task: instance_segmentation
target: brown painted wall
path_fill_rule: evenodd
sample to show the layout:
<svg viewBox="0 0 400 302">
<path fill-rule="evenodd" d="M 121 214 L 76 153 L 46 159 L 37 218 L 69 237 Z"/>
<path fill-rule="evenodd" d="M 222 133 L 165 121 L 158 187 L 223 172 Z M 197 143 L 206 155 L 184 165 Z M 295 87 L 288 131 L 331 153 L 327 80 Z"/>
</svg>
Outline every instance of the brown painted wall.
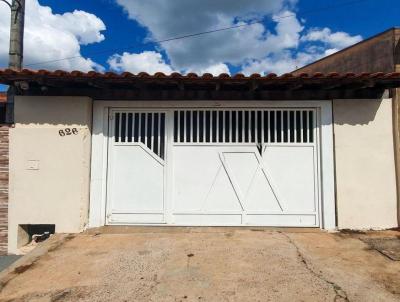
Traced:
<svg viewBox="0 0 400 302">
<path fill-rule="evenodd" d="M 395 32 L 394 38 L 395 42 L 394 49 L 394 56 L 395 70 L 396 72 L 400 72 L 400 29 L 396 29 Z"/>
<path fill-rule="evenodd" d="M 395 158 L 397 189 L 398 202 L 397 207 L 397 214 L 398 224 L 400 227 L 400 89 L 398 88 L 392 90 L 393 98 L 393 104 L 392 108 L 393 114 L 393 132 L 395 152 Z M 396 69 L 400 72 L 400 65 L 396 65 Z"/>
<path fill-rule="evenodd" d="M 396 70 L 395 64 L 400 64 L 400 28 L 389 30 L 352 46 L 297 70 L 292 73 L 297 74 L 305 72 L 307 73 L 320 72 L 326 73 L 329 72 L 337 72 L 341 73 L 350 72 L 360 73 L 365 72 L 392 72 Z M 400 72 L 400 65 L 396 67 Z"/>
<path fill-rule="evenodd" d="M 8 190 L 9 168 L 8 170 L 9 162 L 9 126 L 5 125 L 6 126 L 0 126 L 0 255 L 7 254 L 8 228 Z"/>
</svg>

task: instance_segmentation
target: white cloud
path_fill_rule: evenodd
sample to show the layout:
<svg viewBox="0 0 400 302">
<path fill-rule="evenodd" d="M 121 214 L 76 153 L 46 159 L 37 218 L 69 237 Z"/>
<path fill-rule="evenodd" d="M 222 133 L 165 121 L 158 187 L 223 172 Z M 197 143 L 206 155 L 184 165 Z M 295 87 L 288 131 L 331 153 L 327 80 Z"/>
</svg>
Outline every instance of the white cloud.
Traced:
<svg viewBox="0 0 400 302">
<path fill-rule="evenodd" d="M 337 52 L 338 51 L 340 50 L 336 48 L 331 48 L 333 49 L 326 49 L 324 52 L 324 56 L 328 56 L 333 54 Z"/>
<path fill-rule="evenodd" d="M 131 19 L 135 20 L 149 31 L 149 39 L 158 40 L 187 34 L 249 23 L 254 20 L 273 16 L 278 24 L 274 33 L 267 30 L 264 25 L 259 23 L 230 30 L 179 40 L 164 43 L 160 45 L 167 55 L 173 68 L 185 72 L 190 70 L 200 72 L 212 66 L 229 63 L 236 65 L 240 65 L 248 59 L 261 59 L 269 53 L 279 51 L 287 47 L 296 47 L 302 27 L 296 17 L 289 17 L 290 11 L 296 1 L 278 0 L 274 1 L 256 0 L 249 1 L 213 0 L 192 1 L 184 0 L 176 0 L 172 1 L 158 0 L 137 1 L 133 0 L 116 0 L 126 11 Z"/>
<path fill-rule="evenodd" d="M 50 22 L 52 27 L 60 29 L 64 31 L 68 31 L 76 36 L 81 44 L 85 45 L 89 44 L 103 41 L 106 37 L 100 32 L 106 29 L 105 25 L 101 19 L 92 14 L 83 11 L 75 10 L 72 13 L 68 12 L 61 15 L 52 15 L 50 14 L 54 22 Z"/>
<path fill-rule="evenodd" d="M 223 73 L 230 74 L 230 72 L 229 68 L 226 64 L 222 63 L 217 64 L 213 65 L 207 67 L 207 68 L 197 71 L 200 74 L 209 73 L 215 75 L 213 76 L 217 76 Z"/>
<path fill-rule="evenodd" d="M 191 71 L 201 73 L 211 70 L 213 74 L 229 71 L 228 64 L 238 67 L 246 74 L 254 72 L 261 73 L 274 72 L 279 74 L 290 71 L 344 48 L 361 40 L 361 36 L 352 36 L 344 32 L 333 32 L 328 28 L 319 29 L 314 27 L 303 34 L 306 20 L 302 21 L 292 12 L 296 10 L 297 0 L 277 0 L 273 1 L 257 0 L 248 1 L 214 0 L 176 0 L 172 1 L 158 0 L 141 1 L 137 0 L 114 0 L 125 9 L 129 18 L 135 20 L 141 25 L 148 30 L 148 41 L 156 41 L 178 36 L 232 26 L 250 24 L 239 28 L 158 44 L 155 48 L 162 50 L 168 58 L 172 69 L 182 72 L 187 72 Z M 269 19 L 275 22 L 274 30 L 267 28 L 265 23 L 253 23 L 253 20 Z"/>
<path fill-rule="evenodd" d="M 128 71 L 136 74 L 140 72 L 146 72 L 150 74 L 153 74 L 157 72 L 162 72 L 166 74 L 172 74 L 173 70 L 163 59 L 161 54 L 154 51 L 145 51 L 138 54 L 125 52 L 121 55 L 116 54 L 109 58 L 108 63 L 112 69 L 119 72 L 124 71 Z"/>
<path fill-rule="evenodd" d="M 295 55 L 289 51 L 284 51 L 277 55 L 267 57 L 263 59 L 259 60 L 251 60 L 247 62 L 241 67 L 243 68 L 241 72 L 247 75 L 254 73 L 258 73 L 262 75 L 273 72 L 273 73 L 280 74 L 287 73 L 321 58 L 324 54 L 318 53 L 299 52 Z"/>
<path fill-rule="evenodd" d="M 145 51 L 141 53 L 131 53 L 125 52 L 121 55 L 117 54 L 111 56 L 107 62 L 112 70 L 119 72 L 128 71 L 137 74 L 140 72 L 146 72 L 150 74 L 153 74 L 157 72 L 162 72 L 166 74 L 170 74 L 174 71 L 172 67 L 165 62 L 161 54 L 155 51 Z M 187 70 L 187 72 L 197 72 L 200 74 L 206 73 L 210 73 L 214 75 L 218 75 L 222 73 L 230 73 L 229 68 L 226 64 L 221 63 L 212 65 L 204 69 L 200 70 Z"/>
<path fill-rule="evenodd" d="M 276 52 L 261 59 L 256 59 L 248 60 L 242 67 L 242 72 L 248 75 L 252 73 L 256 73 L 265 74 L 271 72 L 279 74 L 287 73 L 334 53 L 344 48 L 354 44 L 362 40 L 361 35 L 352 36 L 344 32 L 332 32 L 329 28 L 319 29 L 315 29 L 315 28 L 308 31 L 298 40 L 298 45 L 302 46 L 301 51 L 299 48 L 287 46 L 284 51 Z"/>
<path fill-rule="evenodd" d="M 309 42 L 320 42 L 324 43 L 330 47 L 336 49 L 341 49 L 349 46 L 361 41 L 362 37 L 359 35 L 352 36 L 345 32 L 333 32 L 328 28 L 319 29 L 317 28 L 313 28 L 308 31 L 307 34 L 302 37 L 302 41 Z"/>
<path fill-rule="evenodd" d="M 28 65 L 32 63 L 49 61 L 69 57 L 79 57 L 74 59 L 36 65 L 29 67 L 34 69 L 45 68 L 50 69 L 79 70 L 86 71 L 94 69 L 103 70 L 103 67 L 93 61 L 89 58 L 84 58 L 80 57 L 80 45 L 100 42 L 105 39 L 101 31 L 105 30 L 105 26 L 101 19 L 92 14 L 82 11 L 77 10 L 61 14 L 54 14 L 50 7 L 40 5 L 38 0 L 26 0 L 26 9 L 24 43 L 24 65 Z M 7 66 L 8 58 L 10 16 L 9 8 L 5 5 L 0 5 L 0 15 L 3 16 L 0 20 L 0 66 Z"/>
</svg>

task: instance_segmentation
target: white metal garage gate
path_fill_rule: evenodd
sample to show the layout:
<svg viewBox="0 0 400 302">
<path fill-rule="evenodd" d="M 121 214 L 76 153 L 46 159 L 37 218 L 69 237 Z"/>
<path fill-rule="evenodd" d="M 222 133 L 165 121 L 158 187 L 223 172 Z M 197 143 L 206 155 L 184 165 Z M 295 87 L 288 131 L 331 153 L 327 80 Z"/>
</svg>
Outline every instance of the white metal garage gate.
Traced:
<svg viewBox="0 0 400 302">
<path fill-rule="evenodd" d="M 180 109 L 176 110 L 110 109 L 108 155 L 106 224 L 162 224 L 185 225 L 215 225 L 238 226 L 243 225 L 316 227 L 320 225 L 320 183 L 318 159 L 319 155 L 318 143 L 319 139 L 318 111 L 314 108 L 287 108 Z"/>
</svg>

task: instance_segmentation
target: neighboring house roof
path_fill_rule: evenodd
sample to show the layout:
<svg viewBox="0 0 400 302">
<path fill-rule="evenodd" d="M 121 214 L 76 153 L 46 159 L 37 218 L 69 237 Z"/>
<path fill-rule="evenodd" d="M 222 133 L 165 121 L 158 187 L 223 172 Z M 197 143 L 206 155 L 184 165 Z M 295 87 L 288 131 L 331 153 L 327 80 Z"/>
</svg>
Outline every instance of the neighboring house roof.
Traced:
<svg viewBox="0 0 400 302">
<path fill-rule="evenodd" d="M 7 93 L 5 92 L 0 92 L 0 103 L 5 103 L 7 100 Z"/>
<path fill-rule="evenodd" d="M 333 71 L 342 73 L 351 72 L 359 73 L 364 72 L 400 72 L 400 28 L 394 27 L 348 47 L 333 54 L 311 63 L 294 71 L 293 74 L 321 72 L 326 73 Z"/>
</svg>

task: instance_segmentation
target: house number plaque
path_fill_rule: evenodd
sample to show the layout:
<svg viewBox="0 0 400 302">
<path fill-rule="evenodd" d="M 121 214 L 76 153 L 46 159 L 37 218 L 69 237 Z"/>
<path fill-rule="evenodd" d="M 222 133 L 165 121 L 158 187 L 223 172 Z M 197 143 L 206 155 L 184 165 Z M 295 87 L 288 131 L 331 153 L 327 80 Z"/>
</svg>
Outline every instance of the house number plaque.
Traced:
<svg viewBox="0 0 400 302">
<path fill-rule="evenodd" d="M 61 129 L 59 130 L 59 134 L 61 137 L 71 135 L 77 135 L 78 133 L 78 132 L 77 128 L 64 128 L 66 129 Z"/>
</svg>

